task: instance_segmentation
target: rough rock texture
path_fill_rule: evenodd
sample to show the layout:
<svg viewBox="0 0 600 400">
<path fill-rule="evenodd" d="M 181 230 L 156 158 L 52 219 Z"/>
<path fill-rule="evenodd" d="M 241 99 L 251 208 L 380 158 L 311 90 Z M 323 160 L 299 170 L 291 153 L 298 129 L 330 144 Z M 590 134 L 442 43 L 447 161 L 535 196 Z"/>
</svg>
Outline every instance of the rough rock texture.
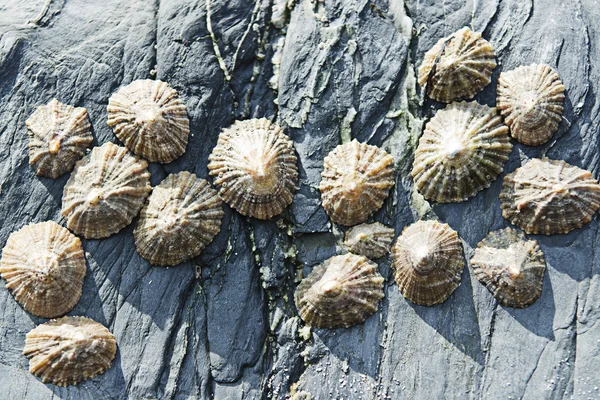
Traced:
<svg viewBox="0 0 600 400">
<path fill-rule="evenodd" d="M 430 206 L 413 189 L 410 174 L 412 155 L 423 124 L 440 105 L 422 98 L 415 81 L 415 65 L 438 39 L 468 24 L 496 46 L 499 64 L 489 85 L 476 99 L 493 106 L 499 72 L 535 62 L 555 66 L 566 87 L 565 117 L 553 138 L 543 146 L 531 148 L 516 144 L 502 177 L 529 158 L 547 155 L 588 169 L 600 178 L 600 103 L 597 99 L 600 79 L 600 12 L 595 1 L 411 0 L 185 0 L 155 1 L 15 0 L 0 4 L 0 247 L 11 232 L 28 223 L 52 219 L 61 223 L 60 199 L 68 174 L 55 181 L 37 177 L 28 164 L 25 120 L 39 106 L 54 98 L 89 110 L 96 146 L 116 139 L 105 121 L 109 95 L 135 79 L 158 78 L 178 90 L 189 111 L 191 134 L 186 154 L 169 165 L 150 165 L 153 186 L 170 173 L 186 170 L 207 178 L 206 162 L 221 129 L 237 119 L 265 117 L 278 121 L 294 141 L 299 156 L 301 186 L 290 209 L 271 222 L 247 219 L 227 208 L 222 231 L 197 260 L 174 268 L 152 268 L 135 252 L 131 226 L 109 239 L 84 241 L 88 267 L 82 298 L 70 315 L 86 315 L 108 326 L 120 344 L 114 365 L 104 375 L 67 389 L 44 384 L 28 373 L 22 350 L 26 333 L 42 320 L 25 313 L 0 282 L 0 380 L 3 398 L 12 399 L 272 399 L 303 393 L 316 399 L 427 398 L 598 398 L 600 394 L 600 259 L 597 216 L 589 225 L 565 235 L 537 238 L 546 255 L 548 267 L 540 300 L 525 310 L 503 309 L 465 267 L 461 284 L 446 303 L 429 308 L 412 305 L 401 296 L 390 273 L 389 258 L 379 262 L 387 293 L 378 312 L 363 325 L 341 330 L 307 330 L 298 318 L 291 298 L 300 275 L 338 251 L 344 236 L 320 208 L 318 188 L 323 157 L 337 145 L 355 138 L 383 147 L 395 157 L 398 175 L 394 189 L 374 219 L 394 227 L 397 233 L 423 214 L 446 222 L 463 237 L 468 261 L 475 245 L 491 230 L 507 226 L 499 208 L 500 179 L 466 203 Z"/>
</svg>

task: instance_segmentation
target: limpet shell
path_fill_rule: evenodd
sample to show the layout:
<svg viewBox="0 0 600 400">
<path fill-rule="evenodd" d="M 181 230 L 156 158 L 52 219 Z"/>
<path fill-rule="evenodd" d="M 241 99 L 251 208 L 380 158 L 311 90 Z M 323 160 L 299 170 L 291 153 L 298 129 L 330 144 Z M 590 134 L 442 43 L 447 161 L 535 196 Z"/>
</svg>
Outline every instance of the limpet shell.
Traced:
<svg viewBox="0 0 600 400">
<path fill-rule="evenodd" d="M 363 256 L 349 253 L 332 257 L 314 269 L 298 286 L 295 293 L 295 303 L 302 319 L 309 325 L 321 328 L 330 328 L 349 327 L 363 322 L 377 310 L 379 300 L 384 297 L 383 288 L 383 278 L 377 270 L 377 265 Z"/>
<path fill-rule="evenodd" d="M 40 106 L 26 121 L 29 138 L 29 162 L 38 175 L 55 179 L 72 170 L 77 160 L 81 159 L 92 142 L 91 126 L 86 109 L 81 107 L 74 107 L 60 103 L 57 99 L 53 99 L 46 105 Z"/>
<path fill-rule="evenodd" d="M 563 114 L 564 94 L 565 88 L 558 76 L 549 65 L 535 65 L 521 66 L 513 70 L 501 73 L 498 81 L 497 106 L 505 120 L 506 125 L 510 128 L 511 136 L 524 144 L 534 146 L 540 145 L 548 141 L 557 130 Z"/>
<path fill-rule="evenodd" d="M 394 236 L 394 229 L 388 227 L 378 222 L 374 223 L 357 225 L 351 228 L 346 232 L 344 244 L 352 253 L 364 256 L 371 259 L 381 258 L 390 251 Z"/>
<path fill-rule="evenodd" d="M 62 203 L 62 214 L 67 220 L 67 227 L 72 231 L 89 239 L 104 238 L 116 233 L 129 224 L 138 213 L 151 189 L 149 181 L 150 174 L 147 170 L 147 162 L 129 154 L 126 149 L 109 142 L 100 147 L 95 147 L 90 153 L 77 163 L 73 172 L 64 189 Z"/>
<path fill-rule="evenodd" d="M 82 293 L 83 282 L 86 272 L 86 263 L 84 253 L 80 239 L 63 227 L 52 221 L 27 225 L 10 235 L 2 253 L 2 259 L 0 265 L 0 274 L 6 282 L 6 286 L 11 292 L 24 309 L 36 316 L 44 318 L 51 318 L 63 315 L 72 310 L 78 301 Z"/>
<path fill-rule="evenodd" d="M 163 266 L 170 266 L 179 264 L 200 254 L 201 250 L 214 239 L 220 230 L 223 213 L 222 202 L 217 193 L 206 180 L 199 178 L 194 174 L 185 171 L 175 174 L 171 174 L 155 187 L 141 211 L 139 220 L 134 231 L 134 237 L 137 250 L 140 255 L 154 265 Z"/>
<path fill-rule="evenodd" d="M 534 303 L 541 295 L 543 279 L 546 267 L 543 253 L 536 240 L 528 240 L 522 232 L 509 228 L 491 232 L 478 245 L 471 259 L 473 271 L 477 278 L 493 295 L 502 305 L 515 308 L 524 308 Z"/>
<path fill-rule="evenodd" d="M 508 133 L 508 129 L 503 123 L 496 109 L 473 102 L 462 102 L 451 104 L 436 113 L 427 124 L 415 154 L 412 173 L 417 190 L 428 200 L 440 203 L 458 202 L 466 200 L 490 185 L 502 171 L 512 147 Z"/>
<path fill-rule="evenodd" d="M 419 221 L 405 228 L 398 238 L 392 250 L 393 267 L 395 271 L 395 279 L 401 292 L 407 299 L 416 304 L 428 306 L 443 302 L 451 295 L 461 282 L 461 276 L 464 266 L 462 251 L 462 245 L 457 233 L 446 224 L 435 221 Z"/>
<path fill-rule="evenodd" d="M 489 42 L 482 38 L 481 34 L 471 31 L 467 26 L 440 40 L 425 54 L 422 63 L 418 71 L 418 81 L 429 97 L 438 101 L 448 103 L 458 100 L 471 98 L 491 82 L 492 71 L 496 66 L 495 51 Z"/>
<path fill-rule="evenodd" d="M 30 358 L 29 367 L 29 372 L 41 378 L 44 383 L 50 383 L 60 386 L 72 385 L 104 373 L 109 367 L 116 354 L 117 345 L 113 334 L 101 324 L 89 318 L 79 316 L 75 317 L 68 316 L 53 320 L 36 327 L 27 334 L 23 354 Z"/>
<path fill-rule="evenodd" d="M 232 126 L 222 130 L 217 143 L 210 156 L 208 167 L 210 175 L 214 176 L 214 184 L 218 187 L 220 197 L 240 214 L 266 220 L 281 213 L 292 202 L 294 194 L 298 187 L 298 173 L 297 160 L 293 143 L 280 127 L 264 118 L 236 121 Z"/>
<path fill-rule="evenodd" d="M 186 108 L 175 89 L 170 88 L 168 84 L 159 80 L 137 80 L 126 86 L 121 88 L 110 97 L 107 109 L 108 113 L 108 125 L 112 127 L 117 138 L 123 142 L 126 147 L 134 153 L 152 162 L 168 163 L 180 157 L 186 150 L 190 130 Z"/>
<path fill-rule="evenodd" d="M 505 176 L 500 196 L 502 215 L 513 224 L 519 227 L 529 234 L 543 234 L 547 235 L 567 233 L 588 223 L 600 206 L 600 184 L 589 171 L 571 165 L 561 160 L 552 160 L 545 159 L 532 159 L 512 173 Z"/>
<path fill-rule="evenodd" d="M 384 200 L 388 197 L 390 188 L 394 185 L 394 161 L 391 155 L 382 149 L 365 143 L 359 143 L 355 138 L 350 143 L 339 145 L 324 158 L 324 168 L 319 188 L 321 192 L 322 205 L 333 222 L 348 226 L 355 225 L 363 222 L 383 205 Z"/>
</svg>

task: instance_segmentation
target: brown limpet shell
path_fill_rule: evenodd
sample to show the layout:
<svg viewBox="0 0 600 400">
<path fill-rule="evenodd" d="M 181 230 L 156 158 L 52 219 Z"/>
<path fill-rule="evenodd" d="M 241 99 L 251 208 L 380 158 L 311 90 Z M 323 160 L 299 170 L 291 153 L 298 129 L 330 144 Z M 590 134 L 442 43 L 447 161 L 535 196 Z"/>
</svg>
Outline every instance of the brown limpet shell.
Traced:
<svg viewBox="0 0 600 400">
<path fill-rule="evenodd" d="M 152 162 L 168 163 L 180 157 L 186 150 L 190 130 L 186 107 L 175 89 L 171 88 L 168 84 L 159 80 L 137 80 L 128 85 L 121 88 L 110 97 L 107 109 L 108 113 L 108 125 L 112 127 L 117 138 L 123 142 L 126 147 L 134 153 Z"/>
<path fill-rule="evenodd" d="M 515 308 L 524 308 L 534 303 L 541 295 L 543 279 L 546 267 L 544 255 L 536 240 L 528 240 L 522 232 L 509 228 L 491 232 L 479 243 L 471 259 L 473 271 L 477 278 L 493 295 L 502 305 Z"/>
<path fill-rule="evenodd" d="M 64 189 L 62 203 L 62 214 L 67 220 L 67 227 L 75 233 L 89 239 L 104 238 L 116 233 L 129 224 L 140 210 L 151 189 L 149 180 L 150 174 L 147 169 L 147 162 L 131 155 L 126 149 L 109 142 L 100 147 L 96 147 L 86 156 L 81 160 L 77 162 L 74 170 Z"/>
<path fill-rule="evenodd" d="M 428 200 L 440 203 L 462 202 L 489 186 L 503 170 L 504 165 L 512 148 L 508 134 L 508 129 L 503 123 L 496 109 L 473 102 L 463 102 L 451 104 L 436 113 L 426 126 L 415 153 L 412 174 L 417 190 Z"/>
<path fill-rule="evenodd" d="M 384 297 L 383 288 L 383 278 L 377 270 L 377 265 L 363 256 L 349 253 L 332 257 L 314 269 L 298 286 L 295 293 L 295 303 L 301 317 L 307 324 L 321 328 L 333 328 L 348 327 L 362 323 L 370 316 L 377 311 L 379 301 Z"/>
<path fill-rule="evenodd" d="M 93 138 L 86 108 L 80 107 L 74 107 L 61 103 L 57 99 L 53 99 L 46 105 L 40 106 L 26 121 L 29 138 L 29 162 L 38 175 L 55 179 L 72 170 L 76 162 L 84 156 L 87 148 L 91 145 Z"/>
<path fill-rule="evenodd" d="M 495 51 L 491 44 L 478 33 L 472 31 L 466 26 L 447 37 L 440 39 L 425 55 L 422 63 L 418 71 L 418 81 L 429 97 L 438 101 L 448 103 L 458 100 L 471 98 L 491 82 L 492 71 L 496 66 Z"/>
<path fill-rule="evenodd" d="M 394 229 L 388 227 L 378 222 L 368 224 L 366 223 L 352 227 L 346 232 L 344 244 L 352 253 L 365 256 L 370 259 L 380 258 L 389 253 L 394 237 Z"/>
<path fill-rule="evenodd" d="M 322 204 L 326 212 L 333 222 L 348 226 L 359 224 L 365 221 L 383 205 L 384 200 L 388 197 L 390 188 L 394 185 L 394 161 L 391 155 L 382 149 L 365 143 L 360 143 L 355 139 L 348 143 L 339 145 L 324 158 L 324 169 L 321 175 L 322 179 L 319 186 L 321 193 Z"/>
<path fill-rule="evenodd" d="M 589 171 L 571 165 L 561 160 L 545 159 L 532 159 L 512 173 L 505 176 L 500 196 L 502 215 L 513 224 L 519 227 L 529 234 L 541 234 L 550 235 L 567 233 L 588 223 L 600 206 L 600 184 Z"/>
<path fill-rule="evenodd" d="M 31 330 L 26 336 L 25 346 L 23 353 L 30 359 L 29 366 L 29 372 L 41 378 L 44 383 L 49 383 L 59 386 L 73 385 L 104 373 L 109 367 L 116 354 L 117 346 L 114 336 L 105 326 L 89 318 L 79 316 L 73 317 L 67 316 L 44 323 Z"/>
<path fill-rule="evenodd" d="M 278 215 L 292 202 L 294 194 L 298 187 L 298 173 L 297 158 L 292 140 L 285 134 L 279 126 L 264 118 L 237 121 L 231 126 L 222 130 L 217 144 L 209 157 L 208 167 L 210 175 L 214 176 L 214 184 L 218 187 L 220 197 L 240 214 L 266 220 Z"/>
<path fill-rule="evenodd" d="M 24 309 L 36 316 L 44 318 L 54 318 L 65 314 L 73 309 L 81 296 L 83 283 L 86 272 L 86 263 L 84 253 L 80 239 L 63 227 L 52 221 L 27 225 L 15 232 L 11 233 L 3 250 L 0 265 L 0 274 L 6 282 L 6 286 L 11 292 Z"/>
<path fill-rule="evenodd" d="M 199 255 L 202 249 L 211 242 L 220 231 L 221 221 L 224 214 L 221 200 L 216 192 L 206 180 L 199 178 L 194 174 L 185 171 L 169 175 L 158 185 L 154 188 L 146 203 L 140 213 L 140 217 L 134 232 L 135 245 L 139 254 L 153 265 L 162 266 L 174 266 Z"/>
<path fill-rule="evenodd" d="M 498 81 L 497 96 L 497 107 L 504 118 L 506 124 L 510 129 L 511 136 L 524 144 L 534 146 L 540 145 L 548 141 L 557 130 L 564 110 L 563 106 L 565 98 L 564 92 L 565 88 L 558 75 L 549 65 L 540 64 L 521 66 L 513 70 L 501 73 Z"/>
<path fill-rule="evenodd" d="M 459 286 L 464 265 L 462 245 L 457 233 L 446 224 L 435 221 L 419 221 L 405 228 L 398 238 L 392 250 L 393 267 L 395 271 L 395 279 L 401 292 L 407 299 L 416 304 L 428 306 L 444 302 L 453 292 Z"/>
</svg>

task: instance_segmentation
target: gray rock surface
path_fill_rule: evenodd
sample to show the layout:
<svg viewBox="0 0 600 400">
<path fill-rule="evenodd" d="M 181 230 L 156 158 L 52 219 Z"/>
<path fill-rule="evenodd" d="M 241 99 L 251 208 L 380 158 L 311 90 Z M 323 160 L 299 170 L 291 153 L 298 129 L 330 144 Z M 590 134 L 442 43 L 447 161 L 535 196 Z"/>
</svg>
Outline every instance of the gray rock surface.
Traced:
<svg viewBox="0 0 600 400">
<path fill-rule="evenodd" d="M 169 165 L 150 165 L 153 186 L 170 173 L 186 169 L 206 178 L 208 157 L 220 130 L 238 119 L 263 116 L 279 122 L 293 139 L 300 159 L 301 187 L 291 208 L 269 223 L 245 218 L 227 208 L 221 233 L 196 261 L 173 268 L 150 267 L 134 250 L 131 226 L 109 239 L 84 241 L 89 266 L 82 298 L 71 314 L 90 316 L 113 330 L 120 346 L 113 367 L 103 375 L 69 389 L 46 385 L 28 373 L 28 362 L 22 354 L 26 332 L 44 321 L 25 312 L 0 282 L 0 399 L 277 399 L 281 398 L 348 399 L 416 398 L 529 399 L 600 398 L 600 259 L 597 218 L 582 229 L 556 237 L 536 237 L 546 254 L 548 269 L 541 298 L 529 309 L 515 310 L 499 306 L 466 266 L 459 289 L 444 304 L 427 308 L 407 303 L 394 284 L 388 258 L 379 262 L 387 293 L 378 312 L 361 326 L 337 330 L 308 329 L 297 316 L 293 302 L 294 287 L 313 266 L 341 250 L 342 232 L 330 223 L 320 204 L 318 188 L 323 157 L 336 145 L 354 138 L 383 147 L 394 155 L 398 176 L 393 193 L 373 219 L 394 227 L 398 235 L 404 226 L 422 217 L 438 218 L 456 229 L 464 241 L 466 258 L 488 231 L 506 226 L 499 207 L 500 179 L 467 203 L 431 206 L 413 192 L 410 172 L 412 154 L 424 123 L 440 105 L 422 98 L 414 73 L 431 44 L 466 24 L 483 33 L 497 49 L 499 65 L 490 84 L 476 99 L 493 106 L 499 72 L 539 61 L 556 67 L 567 88 L 566 116 L 552 142 L 535 149 L 515 144 L 505 174 L 529 158 L 547 155 L 587 168 L 600 178 L 600 104 L 597 100 L 600 77 L 600 12 L 595 1 L 389 0 L 129 0 L 0 0 L 0 247 L 11 232 L 28 223 L 52 219 L 64 223 L 60 215 L 61 192 L 68 175 L 55 181 L 36 177 L 28 163 L 25 121 L 37 106 L 53 99 L 89 109 L 96 145 L 117 140 L 105 122 L 108 97 L 121 86 L 141 77 L 163 79 L 178 89 L 189 110 L 192 134 L 186 154 Z"/>
</svg>

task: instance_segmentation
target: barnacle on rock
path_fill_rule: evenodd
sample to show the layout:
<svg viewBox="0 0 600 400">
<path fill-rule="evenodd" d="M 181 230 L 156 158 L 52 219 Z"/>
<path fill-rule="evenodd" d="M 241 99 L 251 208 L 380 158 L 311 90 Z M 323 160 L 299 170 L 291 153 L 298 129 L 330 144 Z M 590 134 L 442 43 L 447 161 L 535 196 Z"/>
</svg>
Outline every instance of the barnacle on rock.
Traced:
<svg viewBox="0 0 600 400">
<path fill-rule="evenodd" d="M 508 129 L 503 123 L 496 109 L 473 102 L 460 102 L 451 104 L 436 113 L 427 124 L 416 151 L 412 172 L 416 188 L 427 199 L 439 203 L 460 202 L 472 197 L 479 191 L 490 186 L 491 182 L 500 174 L 512 148 L 508 134 Z"/>
<path fill-rule="evenodd" d="M 561 160 L 551 160 L 546 159 L 532 159 L 512 173 L 505 176 L 500 197 L 502 212 L 503 216 L 513 224 L 518 226 L 529 234 L 543 234 L 547 235 L 567 233 L 588 223 L 600 206 L 600 185 L 589 171 L 571 165 Z"/>
<path fill-rule="evenodd" d="M 0 266 L 0 274 L 6 282 L 6 286 L 13 294 L 16 300 L 29 312 L 39 317 L 51 318 L 63 315 L 73 309 L 82 294 L 83 281 L 86 273 L 86 262 L 80 239 L 63 227 L 52 221 L 27 225 L 10 235 L 3 251 Z"/>
<path fill-rule="evenodd" d="M 359 254 L 371 259 L 382 257 L 389 252 L 394 236 L 394 229 L 388 227 L 376 221 L 375 223 L 358 225 L 351 228 L 346 232 L 344 244 L 352 253 Z"/>
<path fill-rule="evenodd" d="M 46 105 L 40 106 L 26 121 L 29 137 L 29 162 L 38 175 L 55 179 L 72 170 L 77 160 L 81 159 L 92 142 L 91 127 L 86 109 L 81 107 L 74 107 L 60 103 L 56 98 Z"/>
</svg>

